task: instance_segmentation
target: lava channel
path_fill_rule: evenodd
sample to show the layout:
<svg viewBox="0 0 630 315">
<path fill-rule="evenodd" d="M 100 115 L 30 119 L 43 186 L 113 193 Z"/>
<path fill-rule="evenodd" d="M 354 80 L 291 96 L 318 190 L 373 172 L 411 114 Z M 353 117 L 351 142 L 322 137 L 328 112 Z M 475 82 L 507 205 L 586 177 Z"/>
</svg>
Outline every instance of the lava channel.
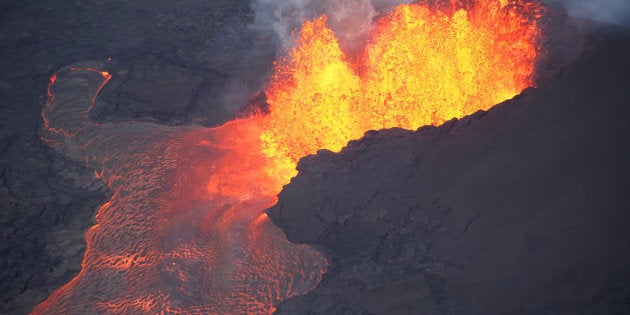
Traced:
<svg viewBox="0 0 630 315">
<path fill-rule="evenodd" d="M 366 131 L 395 127 L 414 129 L 470 114 L 512 97 L 534 83 L 532 78 L 539 50 L 541 6 L 529 1 L 490 0 L 482 2 L 401 5 L 377 21 L 371 39 L 360 53 L 349 55 L 342 50 L 333 31 L 327 28 L 325 16 L 304 23 L 292 49 L 278 61 L 267 90 L 269 113 L 254 113 L 215 128 L 194 126 L 172 127 L 140 122 L 95 124 L 87 117 L 98 93 L 110 78 L 105 62 L 89 63 L 78 67 L 62 69 L 50 79 L 48 101 L 43 110 L 42 140 L 68 157 L 86 164 L 108 185 L 113 197 L 97 211 L 96 223 L 86 234 L 87 248 L 80 273 L 34 309 L 33 314 L 153 313 L 218 314 L 251 313 L 272 313 L 282 300 L 311 291 L 319 282 L 328 265 L 323 255 L 307 245 L 290 243 L 262 211 L 275 203 L 279 191 L 297 174 L 296 166 L 299 159 L 320 149 L 339 151 L 351 140 L 360 138 Z"/>
</svg>

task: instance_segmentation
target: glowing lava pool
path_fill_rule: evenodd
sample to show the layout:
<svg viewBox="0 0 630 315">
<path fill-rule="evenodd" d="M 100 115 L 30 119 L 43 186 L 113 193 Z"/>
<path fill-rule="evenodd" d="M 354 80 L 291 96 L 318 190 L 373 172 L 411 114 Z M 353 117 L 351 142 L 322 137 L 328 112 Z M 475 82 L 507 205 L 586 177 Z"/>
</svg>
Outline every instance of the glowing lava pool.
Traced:
<svg viewBox="0 0 630 315">
<path fill-rule="evenodd" d="M 341 49 L 334 33 L 327 28 L 325 16 L 304 23 L 289 54 L 278 61 L 267 90 L 269 113 L 253 113 L 215 128 L 194 126 L 172 127 L 136 122 L 99 125 L 89 121 L 88 114 L 99 92 L 111 77 L 105 63 L 91 63 L 61 70 L 50 79 L 48 102 L 43 110 L 42 140 L 69 157 L 86 164 L 107 184 L 112 193 L 112 198 L 97 211 L 96 224 L 86 234 L 87 248 L 80 273 L 33 310 L 34 314 L 152 313 L 220 314 L 247 313 L 271 313 L 282 300 L 313 290 L 328 267 L 324 256 L 309 246 L 291 243 L 262 211 L 277 202 L 277 195 L 296 173 L 298 159 L 321 149 L 340 151 L 349 140 L 360 138 L 366 131 L 394 127 L 413 129 L 473 113 L 512 97 L 532 84 L 539 46 L 541 6 L 528 1 L 492 1 L 440 7 L 417 4 L 402 5 L 376 22 L 370 39 L 361 52 L 350 56 Z"/>
</svg>

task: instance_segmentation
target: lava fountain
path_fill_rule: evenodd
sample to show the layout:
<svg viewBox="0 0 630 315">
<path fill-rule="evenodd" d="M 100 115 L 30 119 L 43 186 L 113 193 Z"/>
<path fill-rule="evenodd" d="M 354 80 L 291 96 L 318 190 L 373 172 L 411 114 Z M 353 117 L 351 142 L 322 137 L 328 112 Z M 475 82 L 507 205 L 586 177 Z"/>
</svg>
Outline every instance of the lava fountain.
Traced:
<svg viewBox="0 0 630 315">
<path fill-rule="evenodd" d="M 290 243 L 262 212 L 276 202 L 276 196 L 297 172 L 296 165 L 299 159 L 320 149 L 339 151 L 350 140 L 359 138 L 368 130 L 396 127 L 412 129 L 487 109 L 531 86 L 538 51 L 540 6 L 526 1 L 493 0 L 477 3 L 435 5 L 417 4 L 401 5 L 375 23 L 371 39 L 360 53 L 349 56 L 341 49 L 333 31 L 327 28 L 325 16 L 305 22 L 295 37 L 295 45 L 285 58 L 278 60 L 267 90 L 269 113 L 256 112 L 216 128 L 203 128 L 198 126 L 170 127 L 147 123 L 94 124 L 87 117 L 97 95 L 110 78 L 104 62 L 63 69 L 50 79 L 48 101 L 43 110 L 42 139 L 52 147 L 90 167 L 110 188 L 113 197 L 98 210 L 95 224 L 86 234 L 87 248 L 80 273 L 34 309 L 33 314 L 145 313 L 227 314 L 238 313 L 271 313 L 282 300 L 307 292 L 316 286 L 328 266 L 324 257 L 311 247 Z"/>
</svg>

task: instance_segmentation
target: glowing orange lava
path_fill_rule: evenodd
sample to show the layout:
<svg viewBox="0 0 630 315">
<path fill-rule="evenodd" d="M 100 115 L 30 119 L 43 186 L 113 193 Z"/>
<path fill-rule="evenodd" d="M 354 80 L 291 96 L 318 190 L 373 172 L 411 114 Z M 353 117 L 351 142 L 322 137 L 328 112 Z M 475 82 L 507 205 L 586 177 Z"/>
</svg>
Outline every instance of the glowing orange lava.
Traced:
<svg viewBox="0 0 630 315">
<path fill-rule="evenodd" d="M 378 21 L 373 38 L 360 56 L 348 56 L 341 50 L 334 34 L 326 26 L 326 16 L 305 23 L 288 58 L 280 61 L 267 93 L 270 110 L 262 136 L 265 154 L 279 162 L 282 172 L 288 178 L 295 175 L 295 165 L 300 158 L 323 148 L 337 152 L 350 140 L 360 138 L 366 131 L 396 127 L 411 129 L 430 124 L 437 125 L 447 120 L 460 117 L 485 109 L 514 96 L 533 84 L 532 77 L 536 62 L 539 32 L 536 21 L 540 16 L 540 5 L 506 0 L 502 1 L 488 1 L 471 5 L 467 9 L 452 7 L 446 13 L 420 4 L 400 5 L 391 13 Z"/>
<path fill-rule="evenodd" d="M 55 98 L 56 75 L 51 78 L 48 102 L 42 113 L 45 123 L 44 140 L 91 167 L 107 183 L 113 194 L 112 199 L 98 210 L 97 223 L 86 233 L 87 247 L 81 273 L 33 310 L 35 314 L 64 313 L 271 313 L 282 300 L 312 290 L 326 269 L 326 260 L 311 247 L 289 243 L 262 211 L 276 202 L 276 196 L 296 173 L 296 165 L 299 159 L 320 149 L 339 151 L 351 140 L 360 138 L 366 131 L 394 127 L 413 129 L 473 113 L 509 98 L 531 85 L 537 54 L 539 6 L 525 1 L 492 0 L 459 7 L 452 5 L 438 10 L 421 4 L 402 5 L 376 23 L 371 40 L 358 55 L 348 56 L 340 47 L 334 32 L 326 27 L 326 16 L 305 22 L 289 55 L 279 61 L 267 91 L 269 114 L 256 113 L 211 129 L 192 126 L 173 128 L 144 123 L 98 125 L 72 120 L 86 117 L 95 99 L 87 100 L 81 111 L 74 107 L 81 103 L 71 98 Z M 71 71 L 89 71 L 101 76 L 102 82 L 93 92 L 97 94 L 110 77 L 108 73 L 89 68 L 76 68 Z"/>
</svg>

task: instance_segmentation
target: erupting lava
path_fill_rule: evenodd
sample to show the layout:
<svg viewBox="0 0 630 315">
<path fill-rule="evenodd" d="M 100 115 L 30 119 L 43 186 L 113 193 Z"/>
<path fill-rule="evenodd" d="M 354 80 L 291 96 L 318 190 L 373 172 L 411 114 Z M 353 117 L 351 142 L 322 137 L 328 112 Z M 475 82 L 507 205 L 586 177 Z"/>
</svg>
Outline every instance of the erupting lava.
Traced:
<svg viewBox="0 0 630 315">
<path fill-rule="evenodd" d="M 447 120 L 464 116 L 488 108 L 515 95 L 532 84 L 540 32 L 535 21 L 540 17 L 540 6 L 530 2 L 493 0 L 469 5 L 467 9 L 450 6 L 445 11 L 435 10 L 420 4 L 402 5 L 377 22 L 373 38 L 360 56 L 347 56 L 341 50 L 333 32 L 326 27 L 326 16 L 304 23 L 297 44 L 287 59 L 280 61 L 267 93 L 270 111 L 262 138 L 266 155 L 283 161 L 287 179 L 295 175 L 295 165 L 300 158 L 321 149 L 339 151 L 350 140 L 360 138 L 366 131 L 396 127 L 411 129 L 430 124 L 438 125 Z"/>
<path fill-rule="evenodd" d="M 491 0 L 482 4 L 452 5 L 441 9 L 419 4 L 402 5 L 376 23 L 371 40 L 360 54 L 349 56 L 342 51 L 333 32 L 326 27 L 326 16 L 305 22 L 289 55 L 277 63 L 276 71 L 266 92 L 270 110 L 268 114 L 256 113 L 211 129 L 193 126 L 174 128 L 145 123 L 96 125 L 86 119 L 95 95 L 109 78 L 109 74 L 90 68 L 70 68 L 51 78 L 48 102 L 42 113 L 45 120 L 43 139 L 70 157 L 86 163 L 107 183 L 113 194 L 112 199 L 98 210 L 97 223 L 87 233 L 87 248 L 81 273 L 36 308 L 32 313 L 270 313 L 282 299 L 308 292 L 317 284 L 326 267 L 326 260 L 311 247 L 289 243 L 261 211 L 276 203 L 276 195 L 295 173 L 298 159 L 321 149 L 339 151 L 350 140 L 359 138 L 368 130 L 396 127 L 412 129 L 472 113 L 512 97 L 531 84 L 537 52 L 539 6 L 525 1 Z M 89 98 L 62 88 L 77 83 L 93 88 Z"/>
</svg>

